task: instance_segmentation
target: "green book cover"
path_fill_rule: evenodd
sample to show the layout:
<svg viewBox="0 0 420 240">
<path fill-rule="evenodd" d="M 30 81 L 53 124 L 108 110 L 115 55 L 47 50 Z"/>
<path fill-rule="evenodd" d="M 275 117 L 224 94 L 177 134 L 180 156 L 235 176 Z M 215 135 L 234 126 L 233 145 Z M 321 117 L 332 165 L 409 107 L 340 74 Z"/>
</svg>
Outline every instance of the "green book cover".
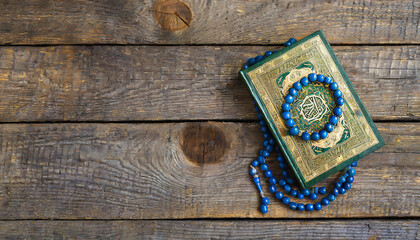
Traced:
<svg viewBox="0 0 420 240">
<path fill-rule="evenodd" d="M 248 68 L 241 71 L 240 74 L 248 87 L 269 127 L 274 137 L 283 151 L 284 155 L 302 188 L 307 188 L 385 145 L 382 138 L 344 70 L 321 31 L 317 31 L 292 45 L 283 49 Z M 339 86 L 345 100 L 342 117 L 327 138 L 317 141 L 304 141 L 298 136 L 290 136 L 289 130 L 281 116 L 282 112 L 281 106 L 284 102 L 284 96 L 288 94 L 289 88 L 303 77 L 307 77 L 309 73 L 316 73 L 331 77 Z M 335 101 L 331 91 L 320 83 L 313 83 L 303 88 L 292 104 L 291 115 L 299 128 L 311 131 L 320 131 L 331 116 Z"/>
</svg>

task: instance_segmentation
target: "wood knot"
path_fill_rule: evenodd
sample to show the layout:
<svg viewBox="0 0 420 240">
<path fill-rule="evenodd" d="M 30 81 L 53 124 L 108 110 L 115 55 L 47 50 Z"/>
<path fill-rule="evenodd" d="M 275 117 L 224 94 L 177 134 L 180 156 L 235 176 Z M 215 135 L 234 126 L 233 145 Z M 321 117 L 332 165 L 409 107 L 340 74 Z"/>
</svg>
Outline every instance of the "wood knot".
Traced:
<svg viewBox="0 0 420 240">
<path fill-rule="evenodd" d="M 180 144 L 182 149 L 184 153 L 190 161 L 198 164 L 203 165 L 207 163 L 214 163 L 219 161 L 229 147 L 225 135 L 221 129 L 208 123 L 195 123 L 193 124 L 187 124 L 183 130 L 180 137 Z"/>
<path fill-rule="evenodd" d="M 190 26 L 192 19 L 192 13 L 190 8 L 186 4 L 179 0 L 157 0 L 154 5 L 154 11 L 155 17 L 159 24 L 164 28 L 171 31 L 181 30 Z"/>
</svg>

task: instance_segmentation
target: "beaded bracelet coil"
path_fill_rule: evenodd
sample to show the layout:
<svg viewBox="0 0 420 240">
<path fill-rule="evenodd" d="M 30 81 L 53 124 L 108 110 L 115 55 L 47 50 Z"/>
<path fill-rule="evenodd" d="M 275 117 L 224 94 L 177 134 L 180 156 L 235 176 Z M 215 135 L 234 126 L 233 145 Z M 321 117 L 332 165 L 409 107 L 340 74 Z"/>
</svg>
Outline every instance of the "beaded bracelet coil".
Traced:
<svg viewBox="0 0 420 240">
<path fill-rule="evenodd" d="M 318 140 L 327 138 L 329 132 L 333 131 L 334 127 L 338 122 L 343 112 L 340 106 L 344 105 L 344 101 L 343 94 L 338 88 L 338 84 L 329 77 L 321 74 L 310 73 L 308 77 L 304 77 L 299 81 L 294 83 L 292 87 L 288 90 L 289 94 L 284 97 L 285 101 L 282 105 L 282 118 L 286 121 L 286 125 L 290 128 L 289 133 L 294 136 L 299 134 L 304 141 L 312 140 L 316 141 Z M 336 106 L 333 110 L 333 115 L 329 117 L 329 122 L 325 124 L 324 129 L 314 132 L 310 134 L 306 131 L 301 132 L 297 126 L 295 126 L 295 122 L 290 113 L 291 108 L 291 104 L 295 101 L 295 98 L 303 87 L 315 82 L 318 82 L 324 84 L 324 86 L 329 88 L 333 93 L 334 98 L 336 98 Z"/>
<path fill-rule="evenodd" d="M 260 211 L 265 214 L 268 210 L 269 198 L 264 195 L 260 179 L 257 170 L 258 166 L 270 183 L 269 192 L 273 194 L 275 198 L 293 210 L 306 211 L 320 210 L 325 206 L 334 201 L 339 194 L 344 194 L 351 188 L 356 172 L 353 167 L 357 167 L 357 161 L 348 166 L 345 172 L 334 184 L 332 190 L 327 194 L 327 187 L 314 187 L 310 189 L 297 190 L 291 187 L 295 181 L 290 175 L 288 171 L 288 166 L 285 161 L 280 149 L 276 142 L 270 133 L 264 120 L 257 106 L 255 105 L 256 110 L 258 114 L 259 123 L 264 136 L 263 149 L 259 150 L 259 157 L 250 164 L 250 173 L 262 199 L 262 203 L 260 206 Z M 276 179 L 266 163 L 266 159 L 274 150 L 277 154 L 277 160 L 282 171 L 280 181 Z M 313 204 L 305 204 L 292 201 L 292 197 L 299 199 L 307 197 L 312 200 L 318 200 L 318 194 L 328 196 L 324 197 L 320 201 Z M 264 55 L 249 59 L 248 64 L 244 65 L 244 69 L 262 60 L 274 52 L 267 51 Z M 327 128 L 327 124 L 333 125 L 338 122 L 338 117 L 342 115 L 342 111 L 336 112 L 334 108 L 334 115 L 330 117 L 330 122 L 326 124 L 325 131 L 334 130 Z M 338 100 L 342 97 L 342 93 L 335 95 L 337 106 L 344 105 L 344 100 Z M 324 77 L 324 83 L 329 85 L 330 89 L 334 91 L 338 90 L 338 86 L 331 88 L 332 82 Z M 286 48 L 297 41 L 293 38 L 285 43 Z M 284 192 L 289 193 L 290 197 L 286 196 L 282 191 L 278 190 L 277 185 L 283 188 Z M 316 78 L 313 82 L 321 75 L 309 76 L 307 80 Z M 321 139 L 321 130 L 318 134 Z M 302 83 L 302 78 L 300 83 L 304 86 L 307 86 Z M 283 111 L 285 111 L 282 105 Z"/>
</svg>

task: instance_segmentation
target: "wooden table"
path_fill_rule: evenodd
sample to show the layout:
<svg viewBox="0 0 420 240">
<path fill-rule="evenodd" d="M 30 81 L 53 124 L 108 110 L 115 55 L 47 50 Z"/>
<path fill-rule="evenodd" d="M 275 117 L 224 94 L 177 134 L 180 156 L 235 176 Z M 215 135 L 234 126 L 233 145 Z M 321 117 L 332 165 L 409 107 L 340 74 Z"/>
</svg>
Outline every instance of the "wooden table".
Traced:
<svg viewBox="0 0 420 240">
<path fill-rule="evenodd" d="M 4 1 L 0 3 L 0 226 L 0 238 L 22 239 L 26 238 L 175 239 L 254 239 L 303 238 L 419 239 L 420 208 L 420 39 L 420 0 L 358 1 L 261 0 L 257 1 L 152 1 L 129 0 L 90 1 L 84 0 Z M 237 75 L 243 63 L 250 57 L 280 48 L 289 37 L 300 39 L 319 29 L 322 29 L 375 122 L 387 145 L 359 162 L 358 174 L 351 191 L 320 212 L 304 213 L 289 210 L 278 203 L 271 205 L 269 214 L 263 215 L 258 211 L 259 197 L 248 173 L 248 165 L 256 155 L 262 141 L 250 94 Z"/>
</svg>

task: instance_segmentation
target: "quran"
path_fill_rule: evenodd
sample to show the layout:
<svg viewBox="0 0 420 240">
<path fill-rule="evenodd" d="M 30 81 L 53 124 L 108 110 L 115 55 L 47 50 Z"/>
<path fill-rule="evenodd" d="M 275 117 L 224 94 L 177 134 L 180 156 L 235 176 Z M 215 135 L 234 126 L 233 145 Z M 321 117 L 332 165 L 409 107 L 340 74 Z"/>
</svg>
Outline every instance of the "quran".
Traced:
<svg viewBox="0 0 420 240">
<path fill-rule="evenodd" d="M 344 70 L 321 31 L 317 31 L 292 45 L 270 55 L 253 65 L 240 71 L 240 75 L 249 89 L 271 133 L 281 149 L 287 162 L 301 187 L 307 189 L 323 179 L 343 169 L 354 162 L 385 145 L 382 138 Z M 295 83 L 312 74 L 312 75 L 321 74 L 340 86 L 342 96 L 345 100 L 340 110 L 340 118 L 335 122 L 334 129 L 324 138 L 317 141 L 304 141 L 301 137 L 292 135 L 284 117 L 282 107 Z M 293 122 L 298 129 L 304 130 L 306 135 L 323 130 L 335 112 L 336 99 L 335 92 L 321 83 L 315 81 L 303 87 L 290 103 L 290 110 L 287 109 Z"/>
</svg>

